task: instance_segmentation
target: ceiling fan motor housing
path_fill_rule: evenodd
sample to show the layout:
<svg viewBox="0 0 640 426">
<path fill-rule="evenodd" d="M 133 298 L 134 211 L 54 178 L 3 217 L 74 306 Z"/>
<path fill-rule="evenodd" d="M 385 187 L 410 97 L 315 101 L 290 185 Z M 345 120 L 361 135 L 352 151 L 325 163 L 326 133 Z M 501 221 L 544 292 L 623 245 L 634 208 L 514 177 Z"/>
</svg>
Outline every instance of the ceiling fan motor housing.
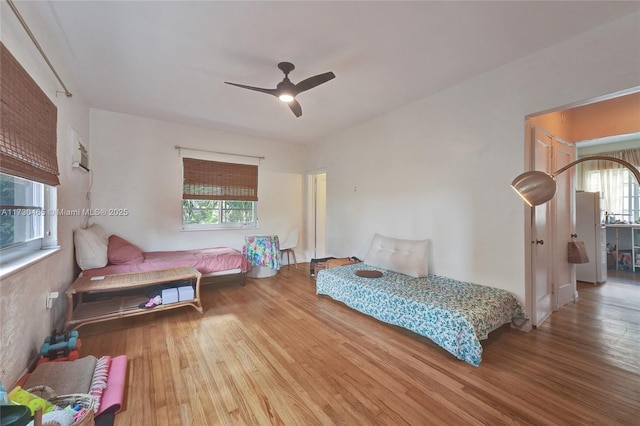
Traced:
<svg viewBox="0 0 640 426">
<path fill-rule="evenodd" d="M 296 68 L 295 67 L 292 63 L 288 62 L 281 62 L 278 64 L 278 68 L 286 75 L 287 75 L 292 71 Z"/>
</svg>

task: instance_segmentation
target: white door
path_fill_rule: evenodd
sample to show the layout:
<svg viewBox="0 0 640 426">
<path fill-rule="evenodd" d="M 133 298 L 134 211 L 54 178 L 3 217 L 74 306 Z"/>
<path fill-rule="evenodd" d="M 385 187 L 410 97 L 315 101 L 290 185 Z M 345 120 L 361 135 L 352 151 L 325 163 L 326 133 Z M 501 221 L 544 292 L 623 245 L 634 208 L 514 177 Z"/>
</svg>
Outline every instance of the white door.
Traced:
<svg viewBox="0 0 640 426">
<path fill-rule="evenodd" d="M 569 169 L 556 177 L 557 190 L 555 196 L 552 200 L 552 209 L 554 210 L 553 231 L 554 244 L 552 258 L 553 262 L 552 289 L 554 295 L 553 306 L 554 311 L 575 300 L 576 284 L 575 266 L 567 261 L 567 245 L 575 231 L 575 198 L 574 171 Z M 553 149 L 553 171 L 558 170 L 575 160 L 576 145 L 554 138 Z"/>
<path fill-rule="evenodd" d="M 308 174 L 307 195 L 307 243 L 306 258 L 308 259 L 327 257 L 326 250 L 326 173 L 322 172 Z"/>
<path fill-rule="evenodd" d="M 548 318 L 552 311 L 552 286 L 551 253 L 553 244 L 550 240 L 551 232 L 550 233 L 551 203 L 546 203 L 533 207 L 532 248 L 532 280 L 533 286 L 532 297 L 534 302 L 532 323 L 535 327 L 540 325 Z M 534 169 L 549 173 L 553 138 L 536 128 L 532 127 L 532 138 L 534 145 Z"/>
</svg>

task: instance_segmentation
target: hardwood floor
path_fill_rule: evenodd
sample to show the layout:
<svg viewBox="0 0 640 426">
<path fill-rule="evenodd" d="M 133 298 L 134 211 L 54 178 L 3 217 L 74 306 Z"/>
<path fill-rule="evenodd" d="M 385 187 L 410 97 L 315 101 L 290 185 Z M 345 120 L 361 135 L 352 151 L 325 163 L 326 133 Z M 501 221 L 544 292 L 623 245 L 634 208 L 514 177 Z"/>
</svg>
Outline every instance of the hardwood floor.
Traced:
<svg viewBox="0 0 640 426">
<path fill-rule="evenodd" d="M 595 285 L 579 283 L 579 300 L 556 313 L 541 327 L 528 333 L 505 327 L 493 332 L 484 343 L 483 362 L 477 368 L 458 360 L 427 339 L 359 313 L 327 297 L 315 295 L 315 280 L 308 275 L 308 264 L 299 264 L 297 268 L 284 267 L 274 278 L 248 279 L 246 286 L 202 289 L 204 316 L 187 308 L 85 326 L 80 329 L 82 355 L 127 355 L 129 360 L 125 407 L 116 417 L 116 425 L 332 425 L 432 425 L 520 424 L 551 425 L 566 424 L 637 425 L 640 414 L 640 287 L 613 283 Z"/>
<path fill-rule="evenodd" d="M 640 285 L 640 271 L 638 271 L 607 269 L 607 281 L 612 282 Z"/>
</svg>

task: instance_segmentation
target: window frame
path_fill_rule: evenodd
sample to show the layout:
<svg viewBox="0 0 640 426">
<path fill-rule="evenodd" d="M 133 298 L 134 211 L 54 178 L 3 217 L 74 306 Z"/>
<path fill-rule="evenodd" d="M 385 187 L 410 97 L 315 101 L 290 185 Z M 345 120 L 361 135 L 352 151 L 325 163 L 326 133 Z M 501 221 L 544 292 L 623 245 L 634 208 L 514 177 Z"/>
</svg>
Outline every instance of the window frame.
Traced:
<svg viewBox="0 0 640 426">
<path fill-rule="evenodd" d="M 14 176 L 12 177 L 43 185 L 42 190 L 43 204 L 41 210 L 42 214 L 32 216 L 41 218 L 41 236 L 9 245 L 0 249 L 0 279 L 8 276 L 62 249 L 57 244 L 57 187 Z"/>
<path fill-rule="evenodd" d="M 200 223 L 192 224 L 184 223 L 184 201 L 206 201 L 204 200 L 186 200 L 182 200 L 182 230 L 186 231 L 193 230 L 217 230 L 240 229 L 258 229 L 257 208 L 257 201 L 243 201 L 246 202 L 251 202 L 253 207 L 253 221 L 249 222 L 231 222 L 209 223 Z M 218 201 L 218 209 L 219 217 L 223 217 L 222 213 L 223 209 L 223 204 L 227 201 L 238 201 L 236 200 L 215 200 Z"/>
</svg>

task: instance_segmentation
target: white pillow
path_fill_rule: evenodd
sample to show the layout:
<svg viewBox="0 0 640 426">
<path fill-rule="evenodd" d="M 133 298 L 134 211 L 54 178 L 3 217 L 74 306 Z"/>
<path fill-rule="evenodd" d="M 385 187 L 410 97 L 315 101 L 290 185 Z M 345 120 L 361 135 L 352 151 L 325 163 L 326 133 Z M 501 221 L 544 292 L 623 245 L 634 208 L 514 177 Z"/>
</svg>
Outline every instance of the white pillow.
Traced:
<svg viewBox="0 0 640 426">
<path fill-rule="evenodd" d="M 406 240 L 388 237 L 386 237 L 375 233 L 364 262 L 370 265 L 418 278 L 427 276 L 428 272 L 427 257 L 429 240 Z"/>
<path fill-rule="evenodd" d="M 101 226 L 95 224 L 85 229 L 76 229 L 74 236 L 74 240 L 76 260 L 80 268 L 84 270 L 105 267 L 108 262 L 108 238 L 105 232 Z"/>
</svg>

